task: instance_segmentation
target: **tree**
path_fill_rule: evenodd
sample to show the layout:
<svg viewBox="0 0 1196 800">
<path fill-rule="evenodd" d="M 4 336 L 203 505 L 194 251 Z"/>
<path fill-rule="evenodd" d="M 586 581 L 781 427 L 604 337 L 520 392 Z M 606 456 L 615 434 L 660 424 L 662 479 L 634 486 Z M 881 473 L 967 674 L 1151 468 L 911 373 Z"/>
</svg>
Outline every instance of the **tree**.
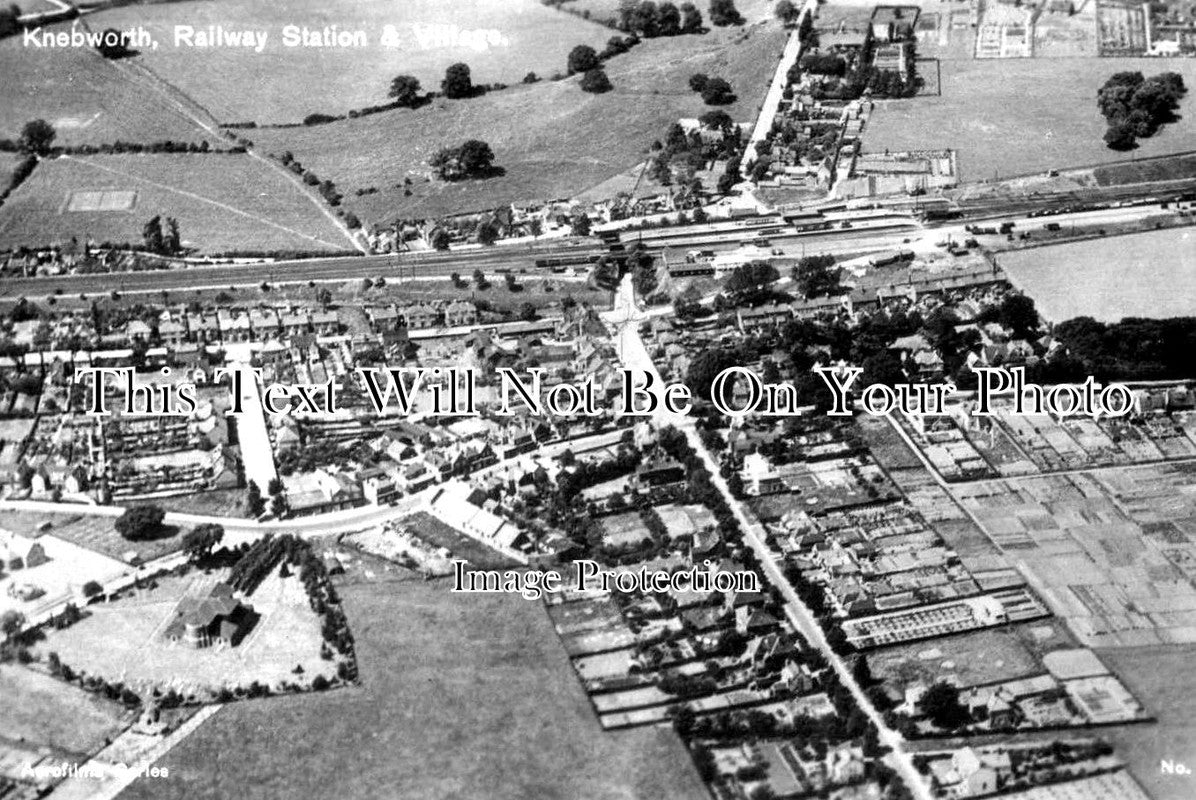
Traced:
<svg viewBox="0 0 1196 800">
<path fill-rule="evenodd" d="M 723 27 L 731 25 L 741 25 L 745 21 L 736 8 L 733 0 L 711 0 L 710 7 L 710 17 L 712 24 L 718 27 Z"/>
<path fill-rule="evenodd" d="M 14 4 L 6 8 L 0 8 L 0 37 L 4 37 L 16 34 L 21 30 L 21 25 L 18 19 L 21 14 L 19 8 Z"/>
<path fill-rule="evenodd" d="M 600 66 L 600 60 L 594 48 L 587 45 L 578 45 L 570 51 L 567 61 L 568 74 L 583 73 Z"/>
<path fill-rule="evenodd" d="M 688 80 L 688 84 L 691 90 L 695 92 L 701 92 L 710 78 L 705 73 L 693 73 Z"/>
<path fill-rule="evenodd" d="M 284 517 L 288 509 L 286 496 L 282 494 L 277 494 L 273 496 L 270 507 L 271 513 L 276 517 Z"/>
<path fill-rule="evenodd" d="M 691 2 L 686 2 L 681 5 L 680 9 L 682 17 L 681 29 L 682 33 L 689 34 L 701 33 L 703 29 L 703 19 L 701 13 L 695 5 Z"/>
<path fill-rule="evenodd" d="M 90 580 L 83 584 L 81 591 L 84 597 L 89 598 L 95 597 L 103 592 L 103 587 L 96 580 Z"/>
<path fill-rule="evenodd" d="M 451 239 L 450 234 L 443 228 L 437 228 L 433 233 L 431 237 L 431 244 L 434 249 L 440 251 L 447 251 L 450 249 Z"/>
<path fill-rule="evenodd" d="M 794 23 L 800 14 L 798 7 L 790 0 L 779 0 L 774 7 L 774 14 L 779 21 L 786 25 L 790 25 Z"/>
<path fill-rule="evenodd" d="M 482 223 L 477 230 L 477 238 L 479 243 L 483 245 L 493 245 L 499 237 L 499 232 L 494 225 L 487 223 Z"/>
<path fill-rule="evenodd" d="M 469 176 L 474 176 L 486 174 L 492 170 L 495 157 L 493 150 L 487 142 L 476 139 L 468 139 L 461 145 L 459 155 L 461 167 L 465 174 Z"/>
<path fill-rule="evenodd" d="M 945 682 L 940 681 L 928 688 L 919 702 L 919 706 L 922 711 L 935 726 L 945 730 L 954 730 L 970 721 L 970 716 L 967 710 L 959 701 L 959 688 Z"/>
<path fill-rule="evenodd" d="M 732 125 L 733 121 L 729 114 L 722 110 L 714 110 L 702 113 L 699 117 L 699 122 L 705 127 L 714 130 L 722 130 Z"/>
<path fill-rule="evenodd" d="M 21 631 L 25 623 L 25 618 L 23 614 L 14 610 L 8 610 L 0 615 L 0 632 L 7 638 L 11 637 L 15 634 Z"/>
<path fill-rule="evenodd" d="M 392 80 L 389 95 L 399 107 L 413 108 L 418 104 L 421 98 L 421 83 L 416 77 L 409 75 L 399 75 Z"/>
<path fill-rule="evenodd" d="M 536 306 L 530 302 L 523 302 L 519 308 L 519 318 L 525 321 L 532 321 L 538 318 L 538 314 Z"/>
<path fill-rule="evenodd" d="M 143 240 L 146 250 L 153 253 L 161 253 L 164 251 L 165 243 L 160 216 L 153 216 L 143 227 Z"/>
<path fill-rule="evenodd" d="M 806 298 L 812 298 L 831 294 L 837 291 L 839 286 L 839 272 L 833 268 L 835 263 L 834 257 L 830 255 L 816 255 L 804 257 L 799 261 L 793 272 L 793 277 L 798 291 Z"/>
<path fill-rule="evenodd" d="M 472 277 L 474 283 L 478 290 L 484 290 L 489 287 L 489 283 L 485 275 L 482 270 L 479 268 L 474 270 Z"/>
<path fill-rule="evenodd" d="M 671 2 L 664 2 L 658 7 L 657 20 L 657 35 L 662 36 L 674 36 L 679 35 L 682 31 L 682 21 L 681 14 L 677 7 Z"/>
<path fill-rule="evenodd" d="M 174 255 L 182 251 L 181 239 L 178 222 L 173 216 L 166 219 L 166 228 L 163 239 L 163 245 L 167 253 Z"/>
<path fill-rule="evenodd" d="M 581 89 L 586 92 L 596 94 L 604 93 L 611 90 L 613 87 L 604 69 L 600 67 L 596 67 L 585 72 L 579 84 Z"/>
<path fill-rule="evenodd" d="M 333 299 L 332 292 L 326 287 L 321 287 L 316 293 L 316 302 L 326 311 L 331 304 Z"/>
<path fill-rule="evenodd" d="M 858 386 L 862 387 L 874 384 L 882 384 L 890 386 L 906 382 L 906 375 L 897 356 L 890 351 L 885 350 L 874 353 L 866 357 L 861 365 L 863 372 L 858 380 Z"/>
<path fill-rule="evenodd" d="M 265 511 L 265 502 L 259 487 L 254 481 L 250 480 L 247 487 L 247 505 L 250 515 L 254 517 L 260 516 Z"/>
<path fill-rule="evenodd" d="M 470 67 L 466 64 L 460 62 L 449 66 L 446 70 L 445 77 L 441 84 L 441 90 L 445 97 L 452 99 L 466 98 L 472 96 L 475 90 L 472 83 Z"/>
<path fill-rule="evenodd" d="M 1134 126 L 1128 122 L 1117 122 L 1109 125 L 1103 137 L 1104 141 L 1109 149 L 1120 151 L 1127 151 L 1137 148 L 1137 137 Z"/>
<path fill-rule="evenodd" d="M 1004 326 L 1012 330 L 1015 338 L 1026 338 L 1037 333 L 1039 328 L 1039 316 L 1033 299 L 1026 295 L 1018 293 L 1010 293 L 1003 298 L 998 308 L 998 320 Z"/>
<path fill-rule="evenodd" d="M 703 101 L 708 105 L 728 105 L 735 102 L 736 96 L 732 87 L 725 79 L 715 77 L 707 80 L 700 91 Z"/>
<path fill-rule="evenodd" d="M 195 527 L 183 537 L 183 548 L 192 561 L 199 561 L 208 557 L 223 538 L 224 530 L 222 525 L 207 523 Z"/>
<path fill-rule="evenodd" d="M 43 119 L 36 119 L 24 124 L 18 143 L 19 149 L 24 153 L 30 155 L 44 156 L 49 152 L 56 135 L 55 128 Z"/>
<path fill-rule="evenodd" d="M 591 231 L 591 222 L 589 217 L 583 210 L 579 209 L 573 213 L 571 221 L 571 231 L 574 236 L 589 236 Z"/>
<path fill-rule="evenodd" d="M 162 535 L 165 513 L 163 509 L 155 504 L 130 507 L 115 521 L 115 528 L 124 538 L 133 541 L 143 541 L 158 538 Z"/>
</svg>

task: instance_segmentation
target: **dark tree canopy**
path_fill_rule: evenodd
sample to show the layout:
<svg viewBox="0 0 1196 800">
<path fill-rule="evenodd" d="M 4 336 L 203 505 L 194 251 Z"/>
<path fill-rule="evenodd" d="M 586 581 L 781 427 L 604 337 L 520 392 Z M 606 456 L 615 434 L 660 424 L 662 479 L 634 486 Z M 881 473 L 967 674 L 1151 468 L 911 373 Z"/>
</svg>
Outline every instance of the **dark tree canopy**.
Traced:
<svg viewBox="0 0 1196 800">
<path fill-rule="evenodd" d="M 727 105 L 735 102 L 736 96 L 729 82 L 722 78 L 715 77 L 707 80 L 700 91 L 704 102 L 709 105 Z"/>
<path fill-rule="evenodd" d="M 162 536 L 165 513 L 158 505 L 144 505 L 129 508 L 116 520 L 115 528 L 124 538 L 133 541 L 151 540 Z"/>
<path fill-rule="evenodd" d="M 600 62 L 599 56 L 595 49 L 587 45 L 578 45 L 571 50 L 568 57 L 567 66 L 569 74 L 586 72 L 599 66 Z"/>
<path fill-rule="evenodd" d="M 389 95 L 399 107 L 415 107 L 421 98 L 421 83 L 416 77 L 409 75 L 399 75 L 394 78 L 391 84 Z"/>
<path fill-rule="evenodd" d="M 1110 149 L 1125 151 L 1136 147 L 1136 138 L 1150 138 L 1164 125 L 1176 121 L 1179 102 L 1187 92 L 1182 76 L 1174 72 L 1164 72 L 1147 79 L 1138 71 L 1124 71 L 1113 74 L 1097 92 L 1097 105 L 1109 125 L 1103 139 Z"/>
<path fill-rule="evenodd" d="M 581 89 L 586 92 L 596 94 L 604 93 L 611 90 L 613 87 L 604 69 L 598 67 L 589 70 L 584 74 L 579 84 Z"/>
<path fill-rule="evenodd" d="M 703 18 L 701 13 L 694 3 L 690 2 L 685 2 L 680 6 L 680 10 L 682 17 L 681 27 L 682 33 L 691 34 L 702 32 L 704 23 Z"/>
<path fill-rule="evenodd" d="M 472 96 L 474 92 L 470 69 L 467 64 L 459 62 L 449 66 L 446 70 L 445 77 L 441 84 L 441 89 L 445 97 L 452 99 L 466 98 Z"/>
<path fill-rule="evenodd" d="M 56 136 L 56 132 L 52 125 L 42 119 L 35 119 L 24 125 L 18 144 L 22 152 L 33 155 L 44 155 L 48 153 Z"/>
<path fill-rule="evenodd" d="M 731 25 L 739 25 L 743 24 L 744 20 L 734 4 L 734 0 L 711 0 L 710 7 L 710 17 L 712 24 L 718 27 L 723 27 Z"/>
<path fill-rule="evenodd" d="M 442 180 L 453 181 L 489 176 L 495 169 L 493 162 L 495 157 L 489 144 L 480 140 L 472 139 L 455 148 L 443 148 L 430 159 L 430 165 L 436 169 Z"/>
</svg>

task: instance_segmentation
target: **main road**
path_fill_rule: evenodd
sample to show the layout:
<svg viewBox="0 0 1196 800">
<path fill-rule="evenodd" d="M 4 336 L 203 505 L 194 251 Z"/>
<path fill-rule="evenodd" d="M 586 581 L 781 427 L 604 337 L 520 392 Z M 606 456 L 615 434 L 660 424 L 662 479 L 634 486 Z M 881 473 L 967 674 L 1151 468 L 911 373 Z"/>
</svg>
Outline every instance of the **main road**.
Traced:
<svg viewBox="0 0 1196 800">
<path fill-rule="evenodd" d="M 668 413 L 662 409 L 653 416 L 659 426 L 672 426 L 684 433 L 690 445 L 702 460 L 715 485 L 724 497 L 743 531 L 745 541 L 756 555 L 769 582 L 779 590 L 785 602 L 786 615 L 810 645 L 817 648 L 836 672 L 842 685 L 850 691 L 857 705 L 877 729 L 880 743 L 890 749 L 886 761 L 896 770 L 917 800 L 933 800 L 928 784 L 917 770 L 900 734 L 889 727 L 856 680 L 851 669 L 841 656 L 832 649 L 816 619 L 797 594 L 765 542 L 765 533 L 760 523 L 744 511 L 742 504 L 732 495 L 716 463 L 702 443 L 690 416 Z M 646 371 L 654 377 L 657 387 L 665 385 L 639 334 L 639 326 L 645 316 L 636 303 L 630 277 L 626 275 L 617 292 L 614 307 L 603 317 L 614 330 L 619 357 L 624 366 Z"/>
</svg>

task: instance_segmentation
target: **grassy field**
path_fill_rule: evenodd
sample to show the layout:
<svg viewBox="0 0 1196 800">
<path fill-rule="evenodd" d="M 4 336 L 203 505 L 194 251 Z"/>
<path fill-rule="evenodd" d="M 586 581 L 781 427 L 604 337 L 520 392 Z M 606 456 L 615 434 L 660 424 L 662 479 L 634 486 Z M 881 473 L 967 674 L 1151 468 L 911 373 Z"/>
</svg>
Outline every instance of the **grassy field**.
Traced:
<svg viewBox="0 0 1196 800">
<path fill-rule="evenodd" d="M 170 781 L 137 782 L 120 797 L 126 799 L 303 797 L 521 800 L 534 797 L 540 800 L 667 800 L 708 797 L 674 733 L 650 728 L 612 735 L 602 732 L 541 605 L 508 595 L 463 597 L 449 593 L 444 582 L 367 581 L 354 569 L 340 590 L 357 644 L 362 686 L 330 693 L 236 703 L 226 707 L 161 760 L 170 769 Z"/>
<path fill-rule="evenodd" d="M 1192 775 L 1161 774 L 1160 760 L 1169 759 L 1191 766 L 1196 760 L 1196 675 L 1190 666 L 1196 655 L 1196 646 L 1184 645 L 1146 648 L 1123 648 L 1099 650 L 1098 654 L 1158 722 L 1151 724 L 1103 728 L 1101 734 L 1113 744 L 1118 755 L 1126 761 L 1130 770 L 1154 800 L 1190 800 L 1193 796 Z"/>
<path fill-rule="evenodd" d="M 269 166 L 242 154 L 200 155 L 161 154 L 64 157 L 42 163 L 0 209 L 0 248 L 21 245 L 41 245 L 89 236 L 98 241 L 140 243 L 144 223 L 157 214 L 177 218 L 184 243 L 208 253 L 245 250 L 347 251 L 351 246 L 347 238 L 298 186 Z M 112 190 L 136 192 L 131 206 L 122 210 L 101 211 L 69 210 L 69 206 L 76 192 L 94 192 Z"/>
<path fill-rule="evenodd" d="M 131 721 L 122 707 L 32 670 L 9 664 L 0 665 L 0 697 L 4 698 L 4 708 L 2 736 L 79 755 L 89 754 L 103 746 L 106 738 L 113 738 Z"/>
<path fill-rule="evenodd" d="M 309 680 L 321 673 L 330 678 L 335 672 L 334 663 L 320 659 L 320 621 L 309 607 L 306 594 L 297 577 L 269 576 L 247 601 L 261 617 L 237 647 L 193 649 L 166 640 L 163 635 L 184 595 L 204 596 L 221 575 L 191 574 L 160 579 L 157 586 L 114 602 L 89 606 L 89 616 L 67 629 L 48 632 L 48 638 L 38 645 L 37 653 L 57 652 L 65 665 L 113 680 L 118 679 L 144 693 L 155 687 L 174 686 L 182 692 L 248 684 L 256 680 L 271 686 L 290 681 Z M 305 668 L 301 679 L 291 673 L 297 664 Z"/>
<path fill-rule="evenodd" d="M 336 182 L 345 197 L 345 205 L 370 222 L 389 221 L 397 217 L 429 217 L 453 212 L 490 208 L 503 203 L 570 197 L 643 161 L 653 141 L 663 138 L 670 123 L 681 117 L 696 117 L 709 108 L 687 86 L 688 77 L 697 71 L 728 78 L 740 97 L 728 110 L 736 120 L 753 121 L 784 42 L 784 32 L 772 27 L 715 31 L 707 35 L 648 40 L 607 64 L 614 90 L 598 96 L 581 92 L 576 78 L 515 87 L 472 100 L 439 100 L 419 110 L 399 110 L 316 127 L 254 131 L 252 138 L 262 151 L 277 153 L 290 150 L 303 165 Z M 438 148 L 475 137 L 489 141 L 505 176 L 452 184 L 426 181 L 426 161 Z M 356 189 L 377 188 L 377 193 L 356 197 Z M 412 178 L 411 196 L 404 195 L 403 179 Z"/>
<path fill-rule="evenodd" d="M 84 48 L 38 49 L 23 47 L 20 36 L 0 40 L 0 72 L 5 78 L 0 84 L 0 138 L 17 138 L 24 123 L 42 117 L 57 129 L 57 143 L 67 145 L 111 143 L 115 141 L 148 142 L 167 140 L 194 142 L 209 140 L 214 144 L 221 141 L 210 136 L 162 95 L 94 52 Z M 70 26 L 52 26 L 53 30 L 67 30 Z"/>
<path fill-rule="evenodd" d="M 158 74 L 183 90 L 223 122 L 294 123 L 312 113 L 343 114 L 350 110 L 385 103 L 391 79 L 398 74 L 415 74 L 426 90 L 438 90 L 446 68 L 457 61 L 470 64 L 474 84 L 517 83 L 531 70 L 542 76 L 565 71 L 568 52 L 579 43 L 601 48 L 613 32 L 597 24 L 547 8 L 535 0 L 456 0 L 450 4 L 433 0 L 358 0 L 329 3 L 318 0 L 293 0 L 284 6 L 252 0 L 225 0 L 221 2 L 187 2 L 128 6 L 96 14 L 92 26 L 124 28 L 140 24 L 150 30 L 160 46 L 139 56 Z M 228 30 L 267 30 L 268 40 L 260 53 L 251 48 L 225 48 L 216 57 L 211 50 L 174 45 L 174 25 L 192 25 L 198 30 L 217 24 Z M 368 39 L 365 47 L 288 47 L 283 44 L 283 26 L 290 24 L 318 31 L 335 24 L 340 31 L 363 31 Z M 381 39 L 386 25 L 393 26 L 398 47 L 383 46 Z"/>
<path fill-rule="evenodd" d="M 1106 321 L 1115 321 L 1128 316 L 1163 318 L 1196 314 L 1196 228 L 1178 228 L 1006 253 L 1001 255 L 1001 266 L 1017 286 L 1033 297 L 1040 312 L 1052 321 L 1060 321 L 1078 316 L 1089 316 Z"/>
<path fill-rule="evenodd" d="M 42 525 L 48 525 L 45 532 L 80 546 L 122 561 L 125 553 L 133 551 L 144 561 L 151 560 L 181 548 L 181 537 L 177 535 L 156 540 L 135 542 L 125 539 L 114 530 L 115 517 L 96 516 L 66 513 L 57 514 L 5 510 L 0 512 L 0 527 L 23 535 L 37 536 Z"/>
<path fill-rule="evenodd" d="M 874 675 L 884 678 L 887 684 L 900 691 L 912 683 L 921 682 L 928 685 L 944 678 L 953 678 L 962 686 L 978 685 L 1044 673 L 1040 656 L 1052 650 L 1075 645 L 1061 622 L 1045 622 L 992 629 L 882 649 L 867 656 Z"/>
<path fill-rule="evenodd" d="M 880 102 L 864 135 L 864 149 L 869 152 L 939 148 L 957 149 L 961 181 L 970 182 L 1081 165 L 1094 165 L 1126 160 L 1127 154 L 1107 149 L 1102 140 L 1106 125 L 1095 104 L 1097 88 L 1114 72 L 1138 69 L 1148 76 L 1166 70 L 1181 72 L 1190 88 L 1196 81 L 1196 65 L 1187 60 L 1107 59 L 1024 59 L 949 61 L 942 62 L 942 96 Z M 1196 138 L 1196 92 L 1190 92 L 1180 105 L 1180 121 L 1166 126 L 1152 138 L 1141 140 L 1134 156 L 1153 156 L 1191 149 Z"/>
</svg>

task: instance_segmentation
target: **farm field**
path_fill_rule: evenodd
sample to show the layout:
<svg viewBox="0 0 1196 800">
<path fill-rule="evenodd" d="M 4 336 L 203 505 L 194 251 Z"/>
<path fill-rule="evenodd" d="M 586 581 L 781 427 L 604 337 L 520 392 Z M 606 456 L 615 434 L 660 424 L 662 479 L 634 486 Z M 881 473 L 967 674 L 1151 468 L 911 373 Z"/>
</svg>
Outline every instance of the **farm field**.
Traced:
<svg viewBox="0 0 1196 800">
<path fill-rule="evenodd" d="M 386 103 L 390 82 L 398 74 L 416 75 L 425 90 L 438 90 L 447 66 L 462 61 L 470 64 L 474 84 L 517 83 L 531 70 L 544 77 L 564 71 L 568 52 L 579 43 L 601 49 L 613 32 L 599 25 L 543 6 L 536 0 L 457 0 L 451 4 L 429 0 L 369 0 L 333 3 L 299 0 L 282 5 L 254 0 L 224 0 L 220 2 L 188 2 L 127 6 L 96 14 L 93 26 L 124 28 L 141 24 L 153 34 L 160 46 L 139 56 L 152 70 L 190 96 L 223 122 L 296 123 L 313 113 L 337 114 Z M 174 25 L 187 24 L 199 30 L 218 24 L 229 30 L 265 30 L 269 35 L 261 53 L 251 48 L 225 48 L 216 56 L 208 49 L 174 45 Z M 365 47 L 288 47 L 283 44 L 283 26 L 290 24 L 318 31 L 333 24 L 341 31 L 363 31 L 368 39 Z M 387 24 L 397 33 L 396 48 L 380 43 Z"/>
<path fill-rule="evenodd" d="M 1040 312 L 1053 322 L 1081 316 L 1090 316 L 1103 321 L 1116 321 L 1129 316 L 1158 318 L 1196 314 L 1196 228 L 1177 228 L 1004 253 L 1000 264 L 1016 285 L 1033 297 Z"/>
<path fill-rule="evenodd" d="M 0 138 L 17 138 L 24 123 L 42 117 L 57 129 L 57 145 L 72 145 L 112 143 L 118 140 L 146 143 L 164 140 L 221 143 L 220 139 L 210 135 L 177 106 L 125 65 L 117 66 L 84 47 L 43 50 L 24 47 L 19 36 L 0 41 L 0 73 L 5 76 L 0 85 Z M 66 29 L 70 26 L 51 26 L 51 30 Z"/>
<path fill-rule="evenodd" d="M 446 583 L 393 578 L 376 565 L 378 580 L 369 580 L 353 569 L 339 588 L 357 644 L 361 686 L 328 693 L 235 703 L 225 707 L 160 761 L 172 775 L 168 782 L 137 782 L 121 795 L 123 800 L 240 797 L 421 798 L 486 798 L 512 800 L 533 797 L 545 800 L 651 798 L 658 800 L 706 797 L 706 792 L 676 735 L 666 729 L 643 729 L 612 736 L 602 731 L 541 605 L 512 595 L 477 595 L 465 598 L 449 593 Z"/>
<path fill-rule="evenodd" d="M 192 155 L 186 154 L 67 156 L 42 163 L 0 209 L 0 247 L 44 245 L 89 236 L 96 241 L 140 243 L 144 223 L 157 214 L 177 218 L 184 243 L 206 253 L 273 250 L 334 252 L 350 250 L 350 242 L 308 195 L 284 175 L 249 156 L 233 154 Z"/>
<path fill-rule="evenodd" d="M 1168 70 L 1181 73 L 1189 87 L 1196 85 L 1196 64 L 1184 59 L 1078 59 L 1015 59 L 942 62 L 942 96 L 879 102 L 864 135 L 864 149 L 869 152 L 947 148 L 957 149 L 961 182 L 971 182 L 1084 165 L 1094 165 L 1126 160 L 1128 154 L 1108 149 L 1102 140 L 1106 125 L 1094 102 L 1098 89 L 1113 72 L 1141 70 L 1146 76 Z M 1179 108 L 1180 121 L 1167 125 L 1153 137 L 1141 140 L 1132 155 L 1143 158 L 1191 149 L 1196 135 L 1196 91 L 1189 91 Z"/>
<path fill-rule="evenodd" d="M 131 721 L 119 704 L 102 699 L 77 687 L 67 685 L 45 674 L 11 664 L 2 664 L 0 668 L 0 694 L 4 699 L 4 723 L 3 736 L 31 745 L 48 747 L 79 755 L 89 754 L 103 746 L 106 738 L 115 736 Z"/>
<path fill-rule="evenodd" d="M 349 208 L 370 224 L 406 217 L 426 218 L 450 213 L 490 208 L 506 203 L 569 197 L 643 161 L 652 142 L 664 138 L 669 125 L 681 117 L 695 117 L 709 109 L 687 86 L 688 76 L 698 71 L 727 78 L 739 94 L 738 101 L 725 109 L 738 121 L 753 121 L 785 40 L 785 32 L 774 28 L 719 30 L 701 37 L 688 36 L 648 40 L 607 64 L 607 71 L 615 89 L 602 95 L 585 94 L 577 87 L 578 78 L 515 87 L 470 100 L 438 100 L 418 110 L 397 110 L 315 127 L 255 130 L 251 136 L 261 151 L 279 154 L 289 149 L 305 167 L 335 181 Z M 489 142 L 505 175 L 484 180 L 454 183 L 428 182 L 426 160 L 441 147 L 477 137 Z M 412 179 L 411 196 L 404 195 L 404 178 Z M 358 189 L 377 189 L 376 193 L 354 196 Z"/>
</svg>

